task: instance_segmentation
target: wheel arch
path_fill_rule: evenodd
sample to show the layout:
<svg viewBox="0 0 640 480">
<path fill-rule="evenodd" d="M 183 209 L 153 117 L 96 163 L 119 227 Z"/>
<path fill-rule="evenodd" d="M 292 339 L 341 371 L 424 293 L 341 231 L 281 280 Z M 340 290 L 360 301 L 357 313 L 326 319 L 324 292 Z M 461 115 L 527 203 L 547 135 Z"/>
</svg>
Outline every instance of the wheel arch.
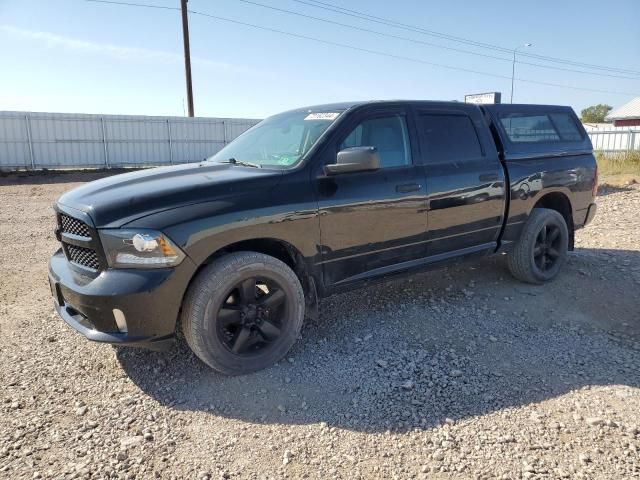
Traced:
<svg viewBox="0 0 640 480">
<path fill-rule="evenodd" d="M 532 208 L 545 208 L 557 211 L 562 215 L 566 223 L 569 233 L 569 250 L 573 250 L 575 241 L 575 231 L 573 219 L 573 210 L 571 202 L 568 196 L 563 191 L 551 191 L 543 194 L 536 202 Z"/>
<path fill-rule="evenodd" d="M 240 240 L 221 247 L 210 254 L 198 267 L 192 276 L 185 290 L 185 295 L 196 277 L 208 264 L 227 254 L 240 251 L 248 251 L 260 253 L 274 257 L 281 261 L 291 268 L 300 281 L 304 292 L 306 305 L 306 316 L 313 319 L 317 319 L 318 291 L 317 281 L 301 252 L 293 245 L 283 240 L 269 237 L 263 237 Z"/>
</svg>

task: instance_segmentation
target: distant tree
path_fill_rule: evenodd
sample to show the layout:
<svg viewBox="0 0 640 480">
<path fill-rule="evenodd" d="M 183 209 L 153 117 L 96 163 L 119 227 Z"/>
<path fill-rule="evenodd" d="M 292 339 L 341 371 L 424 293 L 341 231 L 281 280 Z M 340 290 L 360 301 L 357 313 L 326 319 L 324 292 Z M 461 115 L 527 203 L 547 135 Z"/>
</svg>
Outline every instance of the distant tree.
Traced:
<svg viewBox="0 0 640 480">
<path fill-rule="evenodd" d="M 603 123 L 607 114 L 613 108 L 606 104 L 599 104 L 592 106 L 586 108 L 581 111 L 581 121 L 584 123 Z"/>
</svg>

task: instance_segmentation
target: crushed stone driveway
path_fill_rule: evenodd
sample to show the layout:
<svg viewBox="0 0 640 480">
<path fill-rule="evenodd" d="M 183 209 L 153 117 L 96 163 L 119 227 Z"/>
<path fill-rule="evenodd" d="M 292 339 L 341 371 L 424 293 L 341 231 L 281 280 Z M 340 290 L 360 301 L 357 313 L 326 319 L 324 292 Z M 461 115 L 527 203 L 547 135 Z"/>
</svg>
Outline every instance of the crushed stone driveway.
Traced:
<svg viewBox="0 0 640 480">
<path fill-rule="evenodd" d="M 320 320 L 306 324 L 302 338 L 283 362 L 269 369 L 243 377 L 225 378 L 208 369 L 182 345 L 164 354 L 89 343 L 54 315 L 47 280 L 47 258 L 56 248 L 52 203 L 64 191 L 105 174 L 69 173 L 0 176 L 0 478 L 188 478 L 192 479 L 367 478 L 627 479 L 640 477 L 640 193 L 637 185 L 601 190 L 595 223 L 577 233 L 576 249 L 557 281 L 541 287 L 519 283 L 508 274 L 503 257 L 490 258 L 341 294 L 322 301 Z"/>
</svg>

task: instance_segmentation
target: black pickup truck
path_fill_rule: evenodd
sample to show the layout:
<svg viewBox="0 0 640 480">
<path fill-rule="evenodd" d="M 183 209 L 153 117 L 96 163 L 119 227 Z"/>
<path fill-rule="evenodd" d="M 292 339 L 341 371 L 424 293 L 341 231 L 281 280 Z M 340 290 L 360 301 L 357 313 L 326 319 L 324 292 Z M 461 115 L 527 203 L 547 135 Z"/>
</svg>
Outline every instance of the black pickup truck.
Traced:
<svg viewBox="0 0 640 480">
<path fill-rule="evenodd" d="M 297 339 L 305 316 L 316 316 L 318 298 L 373 281 L 477 256 L 505 253 L 510 270 L 519 280 L 539 284 L 555 278 L 574 244 L 574 232 L 591 221 L 596 211 L 597 169 L 589 138 L 570 107 L 530 105 L 475 105 L 452 102 L 380 101 L 323 105 L 290 111 L 267 118 L 204 162 L 127 173 L 92 182 L 64 194 L 55 205 L 61 248 L 50 259 L 49 278 L 57 312 L 69 325 L 93 341 L 165 349 L 181 331 L 195 354 L 213 368 L 226 374 L 241 374 L 265 367 L 281 359 Z"/>
</svg>

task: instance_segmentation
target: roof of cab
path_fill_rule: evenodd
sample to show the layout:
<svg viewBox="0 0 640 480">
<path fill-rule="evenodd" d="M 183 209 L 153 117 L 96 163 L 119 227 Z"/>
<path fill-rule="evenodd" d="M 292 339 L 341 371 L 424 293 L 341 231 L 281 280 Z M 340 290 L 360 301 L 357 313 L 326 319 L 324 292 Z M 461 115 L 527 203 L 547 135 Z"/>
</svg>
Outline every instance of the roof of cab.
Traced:
<svg viewBox="0 0 640 480">
<path fill-rule="evenodd" d="M 370 100 L 360 101 L 342 102 L 314 105 L 293 109 L 290 111 L 297 111 L 326 112 L 334 110 L 343 111 L 354 107 L 374 104 L 379 105 L 392 104 L 396 105 L 401 104 L 440 104 L 459 105 L 463 102 L 455 101 L 420 100 L 394 99 L 396 100 Z"/>
<path fill-rule="evenodd" d="M 458 105 L 473 105 L 495 111 L 516 110 L 524 109 L 527 111 L 558 111 L 571 109 L 571 107 L 559 105 L 519 104 L 471 104 L 459 101 L 451 100 L 427 100 L 405 99 L 391 99 L 389 100 L 375 100 L 353 101 L 340 102 L 314 105 L 292 109 L 291 111 L 310 111 L 315 112 L 336 110 L 343 111 L 357 106 L 370 105 L 375 104 L 380 105 L 391 104 L 396 105 L 400 104 L 425 105 Z"/>
</svg>

